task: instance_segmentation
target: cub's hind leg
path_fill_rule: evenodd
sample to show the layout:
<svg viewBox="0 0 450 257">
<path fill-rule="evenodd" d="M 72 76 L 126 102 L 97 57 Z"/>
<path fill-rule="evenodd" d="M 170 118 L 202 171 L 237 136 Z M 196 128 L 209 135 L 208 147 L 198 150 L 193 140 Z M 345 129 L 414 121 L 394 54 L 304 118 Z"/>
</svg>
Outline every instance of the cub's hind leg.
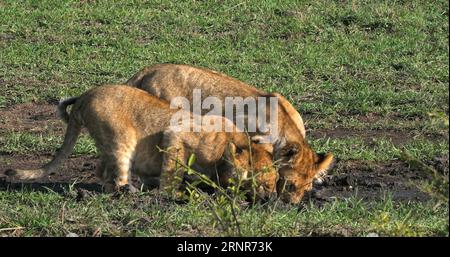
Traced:
<svg viewBox="0 0 450 257">
<path fill-rule="evenodd" d="M 100 158 L 97 163 L 96 171 L 96 177 L 100 179 L 102 181 L 104 181 L 106 177 L 106 166 L 104 162 L 103 158 Z"/>
</svg>

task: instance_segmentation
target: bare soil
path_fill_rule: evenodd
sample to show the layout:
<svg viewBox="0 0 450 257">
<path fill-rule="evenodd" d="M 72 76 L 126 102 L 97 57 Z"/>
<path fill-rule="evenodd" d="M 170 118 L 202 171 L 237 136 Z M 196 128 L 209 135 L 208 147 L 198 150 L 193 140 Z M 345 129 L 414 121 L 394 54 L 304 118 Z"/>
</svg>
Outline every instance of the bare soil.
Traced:
<svg viewBox="0 0 450 257">
<path fill-rule="evenodd" d="M 46 191 L 47 188 L 57 192 L 62 192 L 67 189 L 73 184 L 78 188 L 99 192 L 101 191 L 101 187 L 95 175 L 96 158 L 88 156 L 72 157 L 65 162 L 59 171 L 51 174 L 47 177 L 30 181 L 23 181 L 11 179 L 3 173 L 9 169 L 22 168 L 32 169 L 40 167 L 51 159 L 51 155 L 12 155 L 2 154 L 1 156 L 2 162 L 0 162 L 0 190 L 14 190 L 29 189 L 39 191 Z"/>
<path fill-rule="evenodd" d="M 371 163 L 360 161 L 347 161 L 337 163 L 331 175 L 326 176 L 322 184 L 314 185 L 314 190 L 306 196 L 305 200 L 309 199 L 319 204 L 324 202 L 353 197 L 360 198 L 367 201 L 379 200 L 390 195 L 394 201 L 404 202 L 415 201 L 424 202 L 430 199 L 428 195 L 422 192 L 416 187 L 417 183 L 427 178 L 426 174 L 400 161 L 384 163 Z M 56 192 L 66 192 L 70 185 L 82 193 L 98 193 L 102 191 L 101 185 L 95 176 L 96 158 L 92 157 L 73 157 L 68 159 L 59 172 L 43 178 L 31 181 L 14 180 L 4 175 L 5 171 L 12 168 L 36 168 L 50 159 L 50 155 L 1 155 L 3 160 L 0 164 L 0 190 L 18 190 L 27 189 L 39 191 L 45 191 L 50 189 Z M 435 159 L 432 164 L 439 170 L 448 170 L 448 156 Z M 138 186 L 138 180 L 134 178 L 134 184 Z"/>
<path fill-rule="evenodd" d="M 347 161 L 336 164 L 333 174 L 326 176 L 323 183 L 314 186 L 314 190 L 307 197 L 317 202 L 323 202 L 347 198 L 354 196 L 367 201 L 379 200 L 388 197 L 392 197 L 392 200 L 402 202 L 416 201 L 423 202 L 430 200 L 430 196 L 418 189 L 417 185 L 422 181 L 430 178 L 424 172 L 401 161 L 397 161 L 378 163 L 359 161 Z M 437 158 L 429 164 L 435 167 L 438 171 L 443 172 L 448 171 L 448 155 L 447 157 Z"/>
</svg>

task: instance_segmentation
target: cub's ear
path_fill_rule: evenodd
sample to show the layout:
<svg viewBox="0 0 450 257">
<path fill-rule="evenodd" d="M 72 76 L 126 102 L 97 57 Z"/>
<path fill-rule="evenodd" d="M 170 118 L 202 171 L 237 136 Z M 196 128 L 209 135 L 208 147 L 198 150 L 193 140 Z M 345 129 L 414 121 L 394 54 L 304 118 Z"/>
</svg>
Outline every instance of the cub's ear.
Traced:
<svg viewBox="0 0 450 257">
<path fill-rule="evenodd" d="M 236 153 L 237 147 L 234 143 L 230 142 L 229 142 L 226 147 L 225 152 L 226 154 L 235 155 Z"/>
<path fill-rule="evenodd" d="M 258 147 L 258 149 L 262 149 L 266 151 L 271 154 L 273 154 L 274 146 L 270 143 L 267 140 L 264 136 L 259 135 L 251 137 L 251 141 L 252 143 L 258 145 L 253 147 Z"/>
<path fill-rule="evenodd" d="M 267 136 L 259 135 L 254 135 L 256 136 L 252 136 L 251 139 L 252 143 L 261 144 L 267 144 L 271 143 L 269 139 L 268 140 Z"/>
<path fill-rule="evenodd" d="M 328 153 L 326 154 L 320 153 L 322 154 L 318 154 L 318 158 L 319 157 L 316 163 L 317 167 L 317 171 L 320 173 L 326 172 L 327 170 L 331 169 L 334 164 L 334 157 L 332 153 Z"/>
<path fill-rule="evenodd" d="M 264 138 L 260 135 L 258 135 L 251 137 L 251 139 L 252 143 L 256 143 L 256 144 L 260 143 L 263 139 Z"/>
<path fill-rule="evenodd" d="M 229 142 L 225 148 L 223 156 L 226 160 L 234 162 L 235 158 L 235 156 L 240 154 L 242 151 L 242 149 L 240 148 L 235 144 L 231 142 Z"/>
</svg>

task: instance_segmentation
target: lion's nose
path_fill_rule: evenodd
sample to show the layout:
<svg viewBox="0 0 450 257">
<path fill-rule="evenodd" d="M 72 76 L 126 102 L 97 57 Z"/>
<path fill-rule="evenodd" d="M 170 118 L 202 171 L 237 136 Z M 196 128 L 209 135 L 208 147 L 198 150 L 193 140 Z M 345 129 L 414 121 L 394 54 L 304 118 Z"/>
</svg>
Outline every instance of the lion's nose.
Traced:
<svg viewBox="0 0 450 257">
<path fill-rule="evenodd" d="M 270 198 L 278 196 L 277 195 L 275 190 L 270 190 L 267 188 L 263 186 L 259 186 L 257 191 L 258 193 L 261 197 L 262 198 L 266 198 L 264 199 Z"/>
<path fill-rule="evenodd" d="M 277 198 L 277 192 L 272 192 L 268 194 L 269 198 Z"/>
</svg>

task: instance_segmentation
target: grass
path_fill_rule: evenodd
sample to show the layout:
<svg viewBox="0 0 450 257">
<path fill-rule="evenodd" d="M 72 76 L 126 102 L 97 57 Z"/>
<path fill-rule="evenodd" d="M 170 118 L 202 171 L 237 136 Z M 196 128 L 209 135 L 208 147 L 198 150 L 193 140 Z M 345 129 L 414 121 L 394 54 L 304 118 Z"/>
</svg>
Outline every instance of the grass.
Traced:
<svg viewBox="0 0 450 257">
<path fill-rule="evenodd" d="M 448 156 L 448 128 L 432 120 L 428 113 L 442 113 L 448 116 L 449 49 L 448 44 L 448 1 L 439 1 L 279 1 L 139 1 L 20 1 L 0 0 L 0 109 L 11 108 L 20 103 L 53 103 L 61 98 L 77 95 L 92 87 L 102 84 L 124 82 L 143 66 L 165 62 L 183 63 L 206 67 L 226 73 L 257 87 L 285 95 L 299 110 L 311 131 L 335 129 L 360 132 L 336 138 L 309 137 L 310 142 L 318 151 L 333 151 L 339 160 L 362 160 L 376 162 L 388 162 L 398 159 L 402 148 L 424 162 L 438 156 Z M 223 235 L 222 231 L 212 225 L 210 215 L 194 203 L 182 205 L 159 202 L 151 195 L 117 199 L 107 195 L 96 195 L 79 203 L 70 194 L 25 191 L 0 191 L 0 228 L 23 227 L 1 233 L 9 235 L 64 235 L 69 232 L 87 235 Z M 360 202 L 354 199 L 330 202 L 321 207 L 309 205 L 300 211 L 284 206 L 271 211 L 272 206 L 258 206 L 242 210 L 243 235 L 365 235 L 370 232 L 404 236 L 448 235 L 448 204 L 433 210 L 433 203 L 397 203 L 385 198 L 375 202 Z M 0 153 L 5 154 L 37 155 L 52 153 L 63 140 L 59 134 L 1 129 L 0 134 Z M 84 134 L 76 145 L 75 155 L 95 155 L 96 151 L 91 139 Z M 400 143 L 390 139 L 391 131 L 399 131 L 406 138 Z M 363 134 L 365 130 L 380 131 L 372 140 Z"/>
<path fill-rule="evenodd" d="M 215 220 L 206 207 L 199 208 L 203 203 L 177 204 L 165 201 L 151 193 L 115 198 L 105 194 L 89 197 L 81 201 L 77 200 L 70 191 L 62 195 L 51 192 L 0 192 L 0 205 L 11 207 L 0 210 L 0 230 L 6 228 L 17 228 L 12 234 L 23 236 L 64 236 L 71 232 L 84 236 L 215 236 L 224 235 L 218 226 L 214 224 Z M 383 236 L 444 236 L 447 232 L 445 219 L 448 215 L 448 208 L 433 209 L 428 204 L 418 203 L 400 204 L 387 199 L 383 201 L 368 204 L 356 199 L 327 203 L 322 207 L 307 205 L 301 209 L 280 205 L 276 208 L 260 205 L 253 207 L 244 207 L 239 219 L 243 236 L 306 236 L 315 235 L 330 236 L 365 236 L 369 233 L 376 232 Z"/>
<path fill-rule="evenodd" d="M 338 156 L 340 160 L 356 160 L 379 161 L 387 161 L 397 159 L 400 157 L 400 149 L 405 149 L 412 153 L 414 157 L 421 159 L 430 159 L 436 156 L 440 156 L 448 154 L 448 146 L 447 142 L 435 142 L 427 140 L 422 140 L 406 142 L 404 145 L 397 145 L 388 140 L 383 138 L 379 139 L 374 139 L 369 142 L 356 138 L 346 137 L 348 138 L 336 139 L 332 139 L 328 138 L 324 139 L 319 139 L 313 142 L 313 148 L 321 152 L 332 152 Z"/>
<path fill-rule="evenodd" d="M 4 134 L 2 138 L 3 144 L 0 151 L 7 153 L 13 154 L 40 153 L 44 152 L 47 153 L 53 153 L 62 143 L 64 139 L 59 136 L 43 134 L 35 134 L 27 132 L 12 132 Z M 85 135 L 81 135 L 78 139 L 75 147 L 72 154 L 79 155 L 97 155 L 97 150 L 93 140 L 89 136 Z"/>
</svg>

